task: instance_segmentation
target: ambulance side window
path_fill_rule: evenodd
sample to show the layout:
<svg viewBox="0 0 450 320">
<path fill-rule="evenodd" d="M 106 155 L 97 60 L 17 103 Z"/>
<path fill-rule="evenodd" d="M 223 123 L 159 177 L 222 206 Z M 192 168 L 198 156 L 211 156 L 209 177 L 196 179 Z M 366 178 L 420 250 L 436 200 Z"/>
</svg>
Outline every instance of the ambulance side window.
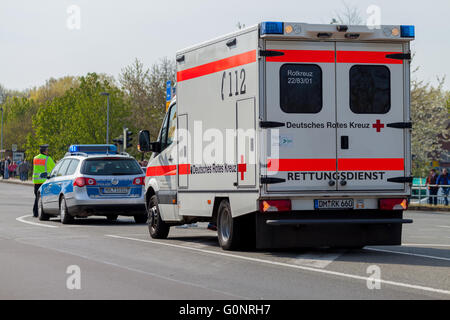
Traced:
<svg viewBox="0 0 450 320">
<path fill-rule="evenodd" d="M 164 121 L 164 125 L 162 129 L 161 128 L 160 138 L 159 140 L 161 144 L 161 151 L 162 151 L 172 144 L 172 143 L 174 139 L 176 127 L 176 105 L 173 105 L 169 110 Z"/>
<path fill-rule="evenodd" d="M 352 111 L 357 114 L 385 114 L 389 112 L 391 107 L 391 88 L 390 71 L 388 67 L 376 65 L 355 65 L 350 70 L 350 107 Z"/>
<path fill-rule="evenodd" d="M 309 64 L 284 64 L 280 69 L 280 106 L 283 111 L 287 113 L 306 114 L 315 114 L 321 112 L 323 105 L 322 70 L 319 65 Z"/>
</svg>

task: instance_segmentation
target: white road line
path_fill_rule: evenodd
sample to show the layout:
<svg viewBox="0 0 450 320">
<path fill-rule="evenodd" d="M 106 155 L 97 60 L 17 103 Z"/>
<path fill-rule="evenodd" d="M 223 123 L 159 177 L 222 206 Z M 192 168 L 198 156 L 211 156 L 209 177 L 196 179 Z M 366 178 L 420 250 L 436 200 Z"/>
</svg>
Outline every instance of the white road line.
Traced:
<svg viewBox="0 0 450 320">
<path fill-rule="evenodd" d="M 17 221 L 28 224 L 33 225 L 39 226 L 41 227 L 54 228 L 58 228 L 58 226 L 49 225 L 45 224 L 37 223 L 24 220 L 25 218 L 32 217 L 32 215 L 27 215 L 20 217 L 16 218 Z"/>
<path fill-rule="evenodd" d="M 413 247 L 413 246 L 422 247 L 450 247 L 450 245 L 436 244 L 418 244 L 411 243 L 407 244 L 402 244 L 402 246 Z"/>
<path fill-rule="evenodd" d="M 382 249 L 366 248 L 365 249 L 365 250 L 381 252 L 398 254 L 403 255 L 415 256 L 425 258 L 435 259 L 439 260 L 450 261 L 450 258 L 446 258 L 442 257 L 425 255 L 413 253 L 404 252 L 387 250 Z"/>
<path fill-rule="evenodd" d="M 436 227 L 445 228 L 450 228 L 450 226 L 447 226 L 441 225 Z"/>
<path fill-rule="evenodd" d="M 204 253 L 223 256 L 238 259 L 261 263 L 279 266 L 308 271 L 343 277 L 359 280 L 368 281 L 372 281 L 372 279 L 366 277 L 320 269 L 310 267 L 302 266 L 279 262 L 255 258 L 236 255 L 223 252 L 218 252 L 172 244 L 155 241 L 124 237 L 116 235 L 105 235 L 106 237 L 149 243 L 171 247 L 190 250 Z M 400 287 L 443 294 L 450 295 L 450 291 L 428 287 L 385 280 L 380 279 L 380 283 Z"/>
<path fill-rule="evenodd" d="M 342 251 L 341 253 L 307 253 L 300 255 L 293 259 L 290 259 L 289 262 L 298 265 L 302 265 L 317 268 L 324 269 L 335 260 L 342 255 Z"/>
</svg>

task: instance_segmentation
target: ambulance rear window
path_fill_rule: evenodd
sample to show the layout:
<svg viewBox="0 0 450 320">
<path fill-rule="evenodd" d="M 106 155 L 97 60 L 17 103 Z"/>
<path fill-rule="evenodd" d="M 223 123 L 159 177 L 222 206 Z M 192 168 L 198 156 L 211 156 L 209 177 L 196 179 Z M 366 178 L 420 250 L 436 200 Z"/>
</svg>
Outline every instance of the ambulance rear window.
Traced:
<svg viewBox="0 0 450 320">
<path fill-rule="evenodd" d="M 313 114 L 318 113 L 321 111 L 323 103 L 322 92 L 322 70 L 318 65 L 304 64 L 285 64 L 280 69 L 280 105 L 282 110 L 287 113 Z"/>
<path fill-rule="evenodd" d="M 390 72 L 389 68 L 385 66 L 363 65 L 355 65 L 350 70 L 350 107 L 353 112 L 357 114 L 384 114 L 388 113 L 391 107 L 391 87 Z"/>
</svg>

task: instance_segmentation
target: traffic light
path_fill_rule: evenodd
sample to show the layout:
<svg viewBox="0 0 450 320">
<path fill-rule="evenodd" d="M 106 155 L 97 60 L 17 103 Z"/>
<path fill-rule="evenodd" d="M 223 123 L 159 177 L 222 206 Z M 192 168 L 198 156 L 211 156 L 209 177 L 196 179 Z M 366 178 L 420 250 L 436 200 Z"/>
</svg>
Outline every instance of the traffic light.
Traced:
<svg viewBox="0 0 450 320">
<path fill-rule="evenodd" d="M 124 151 L 126 151 L 126 149 L 132 147 L 133 145 L 131 144 L 132 138 L 133 140 L 132 135 L 133 134 L 132 132 L 127 129 L 129 128 L 124 128 L 124 137 L 123 141 Z"/>
<path fill-rule="evenodd" d="M 113 139 L 114 144 L 118 147 L 123 146 L 123 137 L 122 135 L 117 138 Z"/>
</svg>

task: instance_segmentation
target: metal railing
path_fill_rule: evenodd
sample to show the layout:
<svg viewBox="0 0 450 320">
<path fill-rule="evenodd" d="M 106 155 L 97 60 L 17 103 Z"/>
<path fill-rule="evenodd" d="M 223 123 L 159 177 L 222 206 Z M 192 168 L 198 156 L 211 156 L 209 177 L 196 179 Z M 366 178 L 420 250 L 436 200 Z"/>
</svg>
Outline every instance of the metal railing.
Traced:
<svg viewBox="0 0 450 320">
<path fill-rule="evenodd" d="M 450 199 L 450 194 L 444 192 L 444 188 L 450 188 L 450 185 L 430 185 L 421 184 L 417 185 L 413 185 L 412 190 L 411 202 L 413 203 L 424 204 L 449 205 Z M 431 187 L 438 188 L 438 191 L 436 195 L 431 195 L 429 188 Z M 436 198 L 436 200 L 433 199 Z M 447 198 L 447 203 L 446 201 Z"/>
</svg>

